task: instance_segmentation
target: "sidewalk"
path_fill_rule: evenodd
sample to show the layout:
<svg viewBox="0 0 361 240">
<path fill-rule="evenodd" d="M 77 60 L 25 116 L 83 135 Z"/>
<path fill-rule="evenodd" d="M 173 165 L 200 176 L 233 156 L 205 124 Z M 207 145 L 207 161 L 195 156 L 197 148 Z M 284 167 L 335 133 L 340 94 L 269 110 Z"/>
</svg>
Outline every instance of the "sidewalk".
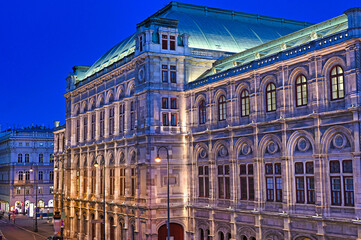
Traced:
<svg viewBox="0 0 361 240">
<path fill-rule="evenodd" d="M 44 239 L 54 234 L 54 230 L 52 222 L 52 218 L 50 217 L 48 221 L 45 217 L 45 219 L 38 219 L 38 234 L 44 236 Z M 35 219 L 29 217 L 25 215 L 25 216 L 21 214 L 17 214 L 15 220 L 15 225 L 19 227 L 23 228 L 32 232 L 34 231 L 35 221 Z M 10 223 L 14 223 L 13 220 L 10 220 Z M 8 216 L 7 218 L 6 218 L 8 221 Z"/>
</svg>

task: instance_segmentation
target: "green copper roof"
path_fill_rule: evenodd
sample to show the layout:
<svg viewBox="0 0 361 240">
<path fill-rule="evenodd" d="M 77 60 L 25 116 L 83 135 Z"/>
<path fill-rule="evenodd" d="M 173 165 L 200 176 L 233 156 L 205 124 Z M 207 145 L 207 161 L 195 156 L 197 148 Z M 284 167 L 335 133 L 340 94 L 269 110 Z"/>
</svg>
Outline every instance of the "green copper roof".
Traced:
<svg viewBox="0 0 361 240">
<path fill-rule="evenodd" d="M 175 2 L 171 3 L 150 17 L 173 19 L 179 21 L 178 25 L 179 35 L 185 33 L 189 35 L 189 47 L 194 48 L 219 51 L 237 53 L 278 38 L 311 25 L 310 23 L 301 22 L 238 12 L 219 9 L 192 5 Z M 93 64 L 83 76 L 78 76 L 78 80 L 80 81 L 86 78 L 130 54 L 135 51 L 135 33 L 112 48 Z"/>
</svg>

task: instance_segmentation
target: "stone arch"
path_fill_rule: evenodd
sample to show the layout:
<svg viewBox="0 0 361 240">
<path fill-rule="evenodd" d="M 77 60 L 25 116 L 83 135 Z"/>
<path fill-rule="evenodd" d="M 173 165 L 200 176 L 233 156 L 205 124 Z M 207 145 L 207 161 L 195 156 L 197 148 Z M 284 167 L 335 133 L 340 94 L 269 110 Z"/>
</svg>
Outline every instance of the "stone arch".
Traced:
<svg viewBox="0 0 361 240">
<path fill-rule="evenodd" d="M 87 111 L 87 101 L 83 101 L 81 104 L 81 111 L 80 109 L 81 113 L 83 113 Z"/>
<path fill-rule="evenodd" d="M 112 89 L 111 89 L 106 93 L 105 100 L 105 104 L 111 104 L 114 100 L 114 94 Z"/>
<path fill-rule="evenodd" d="M 286 151 L 287 156 L 292 156 L 295 149 L 297 143 L 299 139 L 303 137 L 308 140 L 311 146 L 313 153 L 316 153 L 317 151 L 316 146 L 314 140 L 314 138 L 312 134 L 306 131 L 302 130 L 298 131 L 296 131 L 292 133 L 287 142 Z"/>
<path fill-rule="evenodd" d="M 293 91 L 294 93 L 294 88 L 297 75 L 298 77 L 301 74 L 305 76 L 308 81 L 309 79 L 309 74 L 308 67 L 306 66 L 298 66 L 289 73 L 289 85 L 293 86 Z"/>
<path fill-rule="evenodd" d="M 203 99 L 206 103 L 207 105 L 207 101 L 205 100 L 207 100 L 206 96 L 202 93 L 201 93 L 197 95 L 194 102 L 194 107 L 197 108 L 198 108 L 199 104 Z"/>
<path fill-rule="evenodd" d="M 227 94 L 226 90 L 222 88 L 221 88 L 217 90 L 214 94 L 213 100 L 215 104 L 216 107 L 218 107 L 218 100 L 222 94 L 223 95 L 226 97 L 226 101 L 228 101 L 229 100 Z"/>
<path fill-rule="evenodd" d="M 250 239 L 250 237 L 256 237 L 256 232 L 253 228 L 246 226 L 244 227 L 240 227 L 237 231 L 237 238 L 235 239 L 244 240 L 240 238 L 242 237 L 241 236 L 243 235 L 247 237 L 247 239 Z"/>
<path fill-rule="evenodd" d="M 266 149 L 270 143 L 270 142 L 274 141 L 273 142 L 278 145 L 279 150 L 281 153 L 282 155 L 282 143 L 279 137 L 273 134 L 268 134 L 264 136 L 263 136 L 260 142 L 259 143 L 259 151 L 260 157 L 263 157 L 265 154 Z"/>
<path fill-rule="evenodd" d="M 199 156 L 200 152 L 204 149 L 205 150 L 207 154 L 205 158 L 208 158 L 208 154 L 209 150 L 207 144 L 203 143 L 204 142 L 199 142 L 199 144 L 198 142 L 194 148 L 193 155 L 193 159 L 196 161 L 198 161 Z"/>
<path fill-rule="evenodd" d="M 331 127 L 325 131 L 321 139 L 321 154 L 325 154 L 327 153 L 330 146 L 331 141 L 334 136 L 338 133 L 342 133 L 346 138 L 351 146 L 351 150 L 352 152 L 355 151 L 355 147 L 353 139 L 351 130 L 343 126 L 333 126 L 335 127 Z"/>
<path fill-rule="evenodd" d="M 268 75 L 267 75 L 262 78 L 260 84 L 260 88 L 259 86 L 260 91 L 264 94 L 266 91 L 266 87 L 269 83 L 273 82 L 275 84 L 276 88 L 276 90 L 279 86 L 279 84 L 278 84 L 276 76 L 272 74 Z"/>
<path fill-rule="evenodd" d="M 219 240 L 218 236 L 219 232 L 223 232 L 225 239 L 226 239 L 227 234 L 230 233 L 231 233 L 231 227 L 228 225 L 224 223 L 216 223 L 216 228 L 215 226 L 216 232 L 215 230 L 216 237 L 215 239 Z"/>
<path fill-rule="evenodd" d="M 129 82 L 128 85 L 126 92 L 126 96 L 131 97 L 132 95 L 132 91 L 134 94 L 135 90 L 135 84 L 134 80 L 133 80 Z"/>
<path fill-rule="evenodd" d="M 124 164 L 126 162 L 125 159 L 125 150 L 122 148 L 121 147 L 118 151 L 117 157 L 117 161 L 119 165 Z"/>
<path fill-rule="evenodd" d="M 246 137 L 240 137 L 236 142 L 234 145 L 234 149 L 232 158 L 234 159 L 238 159 L 238 155 L 239 156 L 241 151 L 245 144 L 249 146 L 250 148 L 250 152 L 247 154 L 246 155 L 250 154 L 253 155 L 254 148 L 252 140 Z"/>
<path fill-rule="evenodd" d="M 128 163 L 133 164 L 135 164 L 137 161 L 137 149 L 134 147 L 130 147 L 128 151 Z"/>
<path fill-rule="evenodd" d="M 108 166 L 110 165 L 114 165 L 115 163 L 114 154 L 112 150 L 110 150 L 106 155 L 106 162 Z"/>
<path fill-rule="evenodd" d="M 93 110 L 95 108 L 96 104 L 95 98 L 93 97 L 89 99 L 88 102 L 88 110 Z"/>
<path fill-rule="evenodd" d="M 214 159 L 218 159 L 217 158 L 218 151 L 220 151 L 222 147 L 225 147 L 227 151 L 227 156 L 229 156 L 229 145 L 226 141 L 222 140 L 218 140 L 213 146 L 212 151 L 213 157 L 214 155 Z"/>
<path fill-rule="evenodd" d="M 262 239 L 269 240 L 283 240 L 284 238 L 283 234 L 279 231 L 273 230 L 266 230 L 262 235 L 265 237 Z"/>
<path fill-rule="evenodd" d="M 124 89 L 122 85 L 118 87 L 117 88 L 115 92 L 115 100 L 118 100 L 116 101 L 121 100 L 124 96 Z"/>
<path fill-rule="evenodd" d="M 308 234 L 298 234 L 292 239 L 295 240 L 307 240 L 305 239 L 309 240 L 307 239 L 313 240 L 317 240 L 317 239 Z"/>
<path fill-rule="evenodd" d="M 79 114 L 80 109 L 79 104 L 76 104 L 73 109 L 73 115 L 75 116 Z"/>
<path fill-rule="evenodd" d="M 104 105 L 104 97 L 102 93 L 98 95 L 97 98 L 96 103 L 96 107 L 102 107 L 100 106 Z"/>
</svg>

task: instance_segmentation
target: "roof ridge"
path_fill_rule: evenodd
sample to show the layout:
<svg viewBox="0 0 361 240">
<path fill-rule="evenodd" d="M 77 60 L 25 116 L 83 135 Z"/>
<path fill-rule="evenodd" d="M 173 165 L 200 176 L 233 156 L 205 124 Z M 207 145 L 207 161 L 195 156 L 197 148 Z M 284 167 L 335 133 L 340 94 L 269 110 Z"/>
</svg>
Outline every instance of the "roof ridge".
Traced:
<svg viewBox="0 0 361 240">
<path fill-rule="evenodd" d="M 288 19 L 268 16 L 264 15 L 249 13 L 231 10 L 219 8 L 210 7 L 179 2 L 177 1 L 171 1 L 170 3 L 150 16 L 149 18 L 156 17 L 163 14 L 167 11 L 173 8 L 182 8 L 187 9 L 200 10 L 204 12 L 210 12 L 223 14 L 231 16 L 238 16 L 248 18 L 263 20 L 267 21 L 280 22 L 291 24 L 295 24 L 305 26 L 309 26 L 314 24 L 312 23 L 301 21 Z"/>
</svg>

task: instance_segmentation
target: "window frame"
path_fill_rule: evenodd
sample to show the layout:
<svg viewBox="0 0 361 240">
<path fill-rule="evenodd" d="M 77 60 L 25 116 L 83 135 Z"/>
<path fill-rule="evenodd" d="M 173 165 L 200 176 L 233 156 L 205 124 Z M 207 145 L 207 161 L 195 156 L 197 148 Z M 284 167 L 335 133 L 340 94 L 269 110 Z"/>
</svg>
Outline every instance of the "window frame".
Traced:
<svg viewBox="0 0 361 240">
<path fill-rule="evenodd" d="M 245 117 L 250 115 L 250 102 L 249 91 L 247 89 L 243 89 L 240 94 L 240 99 L 241 117 Z"/>
<path fill-rule="evenodd" d="M 225 121 L 227 118 L 227 98 L 222 94 L 218 99 L 218 121 Z"/>
<path fill-rule="evenodd" d="M 199 103 L 198 107 L 198 111 L 199 117 L 198 115 L 199 120 L 199 124 L 205 124 L 206 122 L 206 103 L 204 99 L 202 99 Z"/>
<path fill-rule="evenodd" d="M 266 112 L 273 112 L 277 110 L 277 98 L 276 85 L 272 82 L 271 82 L 267 84 L 266 89 Z"/>
<path fill-rule="evenodd" d="M 333 100 L 337 100 L 344 99 L 345 97 L 345 80 L 344 69 L 340 65 L 336 65 L 331 68 L 329 73 L 330 83 L 330 98 L 333 102 Z M 332 84 L 334 77 L 336 81 L 336 84 Z M 334 74 L 331 72 L 335 69 L 336 73 Z M 338 69 L 341 69 L 342 73 L 339 73 Z M 334 90 L 334 88 L 336 85 L 338 89 Z M 333 94 L 335 92 L 336 92 L 336 96 L 335 98 Z M 342 90 L 340 90 L 340 86 L 342 86 Z M 342 83 L 340 83 L 340 81 L 342 78 Z M 340 93 L 342 93 L 342 96 L 340 96 Z"/>
<path fill-rule="evenodd" d="M 308 102 L 308 88 L 307 79 L 305 75 L 304 74 L 300 74 L 296 77 L 295 84 L 295 97 L 296 107 L 307 106 Z M 300 102 L 298 101 L 300 98 Z M 298 91 L 299 90 L 301 91 Z"/>
</svg>

